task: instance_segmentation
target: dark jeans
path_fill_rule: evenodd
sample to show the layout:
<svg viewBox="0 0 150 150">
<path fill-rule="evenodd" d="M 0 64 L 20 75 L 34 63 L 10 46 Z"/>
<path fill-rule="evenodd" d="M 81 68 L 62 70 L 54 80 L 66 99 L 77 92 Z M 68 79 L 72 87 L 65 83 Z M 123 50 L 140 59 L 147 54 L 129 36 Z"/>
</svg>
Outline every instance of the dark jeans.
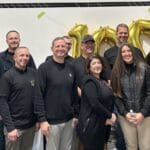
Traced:
<svg viewBox="0 0 150 150">
<path fill-rule="evenodd" d="M 115 130 L 116 144 L 116 148 L 119 150 L 126 150 L 126 147 L 123 134 L 122 131 L 122 130 L 118 121 L 116 121 L 115 126 Z"/>
<path fill-rule="evenodd" d="M 5 140 L 3 128 L 4 128 L 3 125 L 2 119 L 1 121 L 0 119 L 0 150 L 5 150 Z"/>
</svg>

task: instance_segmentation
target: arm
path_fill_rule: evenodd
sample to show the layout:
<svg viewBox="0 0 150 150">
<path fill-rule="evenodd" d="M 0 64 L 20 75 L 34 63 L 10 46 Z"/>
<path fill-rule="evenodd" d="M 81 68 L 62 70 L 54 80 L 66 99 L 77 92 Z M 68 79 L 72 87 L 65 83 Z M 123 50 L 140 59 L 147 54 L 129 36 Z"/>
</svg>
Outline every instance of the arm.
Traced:
<svg viewBox="0 0 150 150">
<path fill-rule="evenodd" d="M 46 71 L 44 70 L 44 66 L 40 65 L 38 69 L 38 79 L 40 90 L 42 94 L 43 99 L 44 98 L 46 89 L 46 85 L 47 81 L 46 76 Z"/>
<path fill-rule="evenodd" d="M 35 81 L 34 94 L 33 92 L 34 96 L 34 112 L 36 115 L 39 122 L 47 121 L 46 120 L 46 115 L 44 105 L 44 100 L 43 100 L 39 85 L 37 74 L 35 74 Z"/>
<path fill-rule="evenodd" d="M 121 97 L 116 96 L 115 100 L 115 104 L 119 113 L 120 114 L 124 116 L 125 117 L 128 112 L 127 112 L 123 103 L 123 101 Z"/>
<path fill-rule="evenodd" d="M 10 93 L 10 85 L 7 79 L 5 79 L 7 78 L 3 76 L 0 80 L 0 85 L 1 83 L 0 90 L 0 113 L 2 117 L 4 124 L 6 127 L 8 132 L 9 132 L 15 129 L 15 127 L 11 117 L 11 113 L 10 113 L 8 101 L 8 97 Z"/>
<path fill-rule="evenodd" d="M 46 78 L 45 74 L 46 74 L 44 71 L 44 69 L 41 65 L 38 70 L 37 89 L 39 91 L 37 97 L 38 95 L 38 102 L 36 104 L 37 111 L 41 111 L 39 113 L 40 128 L 43 135 L 48 136 L 48 135 L 50 128 L 50 124 L 46 121 L 46 117 L 45 106 L 44 99 L 46 87 Z"/>
<path fill-rule="evenodd" d="M 144 92 L 144 98 L 142 100 L 143 105 L 141 106 L 143 106 L 140 111 L 144 117 L 145 117 L 149 116 L 150 110 L 150 69 L 148 68 L 145 73 L 143 85 L 143 89 L 142 92 Z"/>
</svg>

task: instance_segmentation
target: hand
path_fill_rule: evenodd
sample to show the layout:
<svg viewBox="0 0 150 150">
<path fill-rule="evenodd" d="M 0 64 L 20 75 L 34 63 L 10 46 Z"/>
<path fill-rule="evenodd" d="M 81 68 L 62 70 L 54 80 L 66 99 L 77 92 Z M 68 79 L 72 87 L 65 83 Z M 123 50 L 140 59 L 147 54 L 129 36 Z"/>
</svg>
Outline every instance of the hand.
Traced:
<svg viewBox="0 0 150 150">
<path fill-rule="evenodd" d="M 106 119 L 105 125 L 112 125 L 112 123 L 110 119 Z"/>
<path fill-rule="evenodd" d="M 106 119 L 105 125 L 113 125 L 115 123 L 116 119 L 116 115 L 113 113 L 112 112 L 112 117 L 110 119 Z"/>
<path fill-rule="evenodd" d="M 116 118 L 117 120 L 115 113 L 112 113 L 111 121 L 113 125 L 114 122 L 115 124 Z"/>
<path fill-rule="evenodd" d="M 133 114 L 129 112 L 129 113 L 126 114 L 126 120 L 131 123 L 135 125 L 136 119 L 136 114 L 135 112 L 133 117 Z"/>
<path fill-rule="evenodd" d="M 73 118 L 73 127 L 77 126 L 77 125 L 79 121 L 77 118 Z"/>
<path fill-rule="evenodd" d="M 15 129 L 9 132 L 8 133 L 8 140 L 12 141 L 16 141 L 19 136 L 18 131 L 19 130 Z"/>
<path fill-rule="evenodd" d="M 40 123 L 40 128 L 43 135 L 48 136 L 50 128 L 50 126 L 48 122 L 46 121 Z"/>
<path fill-rule="evenodd" d="M 77 87 L 78 96 L 81 97 L 82 92 L 80 87 Z"/>
<path fill-rule="evenodd" d="M 139 112 L 140 113 L 136 113 L 135 117 L 136 121 L 133 123 L 137 125 L 138 124 L 143 123 L 141 122 L 145 119 L 144 118 L 143 114 Z"/>
</svg>

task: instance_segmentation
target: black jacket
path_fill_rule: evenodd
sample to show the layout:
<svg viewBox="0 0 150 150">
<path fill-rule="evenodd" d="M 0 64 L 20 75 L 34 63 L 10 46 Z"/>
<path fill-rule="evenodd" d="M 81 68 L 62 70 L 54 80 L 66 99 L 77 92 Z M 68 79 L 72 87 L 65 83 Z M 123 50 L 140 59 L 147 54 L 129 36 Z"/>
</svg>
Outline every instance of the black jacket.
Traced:
<svg viewBox="0 0 150 150">
<path fill-rule="evenodd" d="M 150 115 L 150 70 L 143 64 L 141 64 L 140 74 L 136 73 L 136 67 L 133 63 L 132 65 L 126 65 L 127 70 L 121 79 L 121 87 L 122 97 L 117 97 L 116 101 L 116 105 L 120 114 L 125 116 L 127 112 L 128 112 L 132 109 L 135 112 L 141 112 L 145 117 Z"/>
<path fill-rule="evenodd" d="M 99 80 L 94 77 L 90 75 L 88 75 L 84 77 L 83 81 L 82 90 L 81 103 L 81 107 L 79 115 L 79 119 L 78 130 L 79 136 L 84 145 L 90 145 L 87 147 L 90 147 L 94 149 L 96 149 L 95 146 L 100 148 L 98 145 L 100 144 L 101 146 L 100 142 L 104 143 L 105 127 L 105 123 L 106 119 L 111 118 L 111 115 L 115 97 L 114 97 L 112 89 L 108 86 L 104 80 Z"/>
</svg>

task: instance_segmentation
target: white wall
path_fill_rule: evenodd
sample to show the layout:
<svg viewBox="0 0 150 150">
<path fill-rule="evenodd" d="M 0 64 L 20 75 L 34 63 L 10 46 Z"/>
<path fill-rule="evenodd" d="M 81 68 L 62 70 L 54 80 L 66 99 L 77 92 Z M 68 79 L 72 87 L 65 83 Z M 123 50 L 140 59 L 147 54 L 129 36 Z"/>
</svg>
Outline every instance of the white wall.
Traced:
<svg viewBox="0 0 150 150">
<path fill-rule="evenodd" d="M 15 8 L 9 9 L 0 9 L 0 50 L 4 50 L 7 46 L 5 42 L 5 34 L 10 30 L 18 30 L 21 35 L 21 45 L 28 46 L 36 62 L 37 66 L 44 61 L 45 57 L 50 54 L 50 48 L 51 42 L 55 37 L 65 35 L 72 28 L 77 24 L 87 24 L 89 28 L 89 33 L 93 33 L 96 30 L 101 26 L 105 26 L 109 25 L 111 27 L 115 29 L 116 25 L 122 22 L 126 23 L 130 25 L 132 21 L 140 19 L 150 19 L 150 13 L 148 10 L 150 7 L 142 6 L 136 7 L 95 7 L 78 8 L 80 7 L 72 8 L 24 8 L 13 9 Z M 45 15 L 38 20 L 38 15 L 41 11 L 45 11 Z M 148 42 L 143 43 L 148 51 L 150 48 Z"/>
</svg>

